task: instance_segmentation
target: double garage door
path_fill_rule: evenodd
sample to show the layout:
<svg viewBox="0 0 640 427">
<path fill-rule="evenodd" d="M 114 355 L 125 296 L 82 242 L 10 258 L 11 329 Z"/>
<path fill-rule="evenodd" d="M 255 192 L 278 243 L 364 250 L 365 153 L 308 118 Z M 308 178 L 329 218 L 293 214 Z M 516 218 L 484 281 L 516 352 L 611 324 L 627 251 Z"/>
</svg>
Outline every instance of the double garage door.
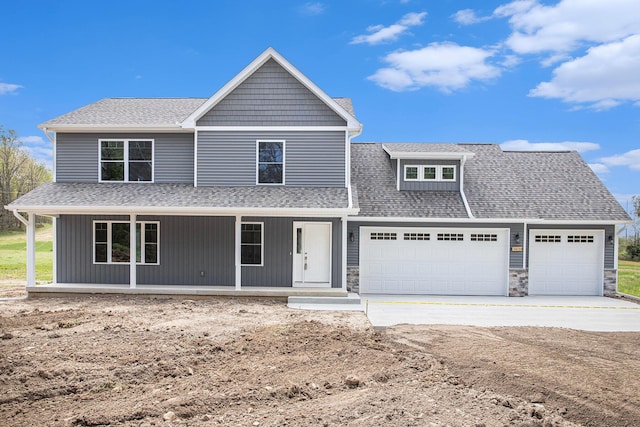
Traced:
<svg viewBox="0 0 640 427">
<path fill-rule="evenodd" d="M 507 295 L 508 279 L 509 234 L 507 229 L 432 228 L 384 227 L 360 227 L 360 292 L 365 293 L 426 294 L 461 295 Z"/>
<path fill-rule="evenodd" d="M 600 230 L 531 230 L 529 234 L 529 295 L 601 295 L 602 291 L 603 269 L 604 232 Z"/>
</svg>

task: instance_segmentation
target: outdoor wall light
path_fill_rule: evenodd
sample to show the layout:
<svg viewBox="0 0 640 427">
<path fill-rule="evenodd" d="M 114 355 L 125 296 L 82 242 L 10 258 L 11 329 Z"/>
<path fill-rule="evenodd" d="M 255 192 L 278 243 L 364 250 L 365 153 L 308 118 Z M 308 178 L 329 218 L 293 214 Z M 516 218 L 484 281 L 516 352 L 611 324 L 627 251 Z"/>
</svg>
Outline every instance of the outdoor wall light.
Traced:
<svg viewBox="0 0 640 427">
<path fill-rule="evenodd" d="M 609 235 L 608 238 L 608 242 L 609 244 L 613 244 L 614 243 L 614 239 L 613 235 Z"/>
<path fill-rule="evenodd" d="M 519 232 L 516 232 L 514 236 L 514 239 L 515 243 L 519 243 L 521 242 L 521 238 Z"/>
<path fill-rule="evenodd" d="M 349 232 L 349 240 L 350 242 L 354 242 L 355 241 L 355 237 L 354 232 Z"/>
</svg>

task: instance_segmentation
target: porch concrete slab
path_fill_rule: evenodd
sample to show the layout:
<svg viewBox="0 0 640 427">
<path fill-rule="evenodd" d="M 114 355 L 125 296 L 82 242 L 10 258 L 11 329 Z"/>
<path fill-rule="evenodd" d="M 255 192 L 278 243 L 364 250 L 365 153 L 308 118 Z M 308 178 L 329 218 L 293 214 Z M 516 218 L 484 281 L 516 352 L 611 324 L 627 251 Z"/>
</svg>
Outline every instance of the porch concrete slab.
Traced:
<svg viewBox="0 0 640 427">
<path fill-rule="evenodd" d="M 640 304 L 614 298 L 583 296 L 534 296 L 520 297 L 442 296 L 376 295 L 366 294 L 361 296 L 366 314 L 374 327 L 383 327 L 404 324 L 436 324 L 482 326 L 486 327 L 501 326 L 534 326 L 567 328 L 590 331 L 640 331 Z"/>
</svg>

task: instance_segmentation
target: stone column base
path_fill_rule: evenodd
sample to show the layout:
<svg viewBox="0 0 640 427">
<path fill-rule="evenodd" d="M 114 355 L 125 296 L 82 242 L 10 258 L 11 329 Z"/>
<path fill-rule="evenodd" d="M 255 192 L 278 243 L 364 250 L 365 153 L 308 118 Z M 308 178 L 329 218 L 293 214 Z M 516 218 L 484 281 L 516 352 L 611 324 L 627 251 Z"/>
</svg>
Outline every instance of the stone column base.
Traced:
<svg viewBox="0 0 640 427">
<path fill-rule="evenodd" d="M 509 296 L 524 296 L 528 295 L 528 270 L 522 269 L 509 269 Z"/>
<path fill-rule="evenodd" d="M 347 291 L 352 292 L 359 293 L 359 266 L 347 266 Z"/>
</svg>

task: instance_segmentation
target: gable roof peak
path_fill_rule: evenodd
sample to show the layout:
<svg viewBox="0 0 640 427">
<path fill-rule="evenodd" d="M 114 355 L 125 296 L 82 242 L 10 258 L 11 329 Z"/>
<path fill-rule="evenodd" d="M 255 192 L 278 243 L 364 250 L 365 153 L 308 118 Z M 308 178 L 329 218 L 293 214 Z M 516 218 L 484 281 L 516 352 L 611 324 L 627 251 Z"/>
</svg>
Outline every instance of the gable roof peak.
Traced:
<svg viewBox="0 0 640 427">
<path fill-rule="evenodd" d="M 354 132 L 361 132 L 362 125 L 353 115 L 338 102 L 329 96 L 309 79 L 272 47 L 269 47 L 264 51 L 206 101 L 188 117 L 182 123 L 182 128 L 195 128 L 197 121 L 266 63 L 272 59 L 282 67 L 293 77 L 320 99 L 331 109 L 346 121 L 348 130 Z"/>
</svg>

